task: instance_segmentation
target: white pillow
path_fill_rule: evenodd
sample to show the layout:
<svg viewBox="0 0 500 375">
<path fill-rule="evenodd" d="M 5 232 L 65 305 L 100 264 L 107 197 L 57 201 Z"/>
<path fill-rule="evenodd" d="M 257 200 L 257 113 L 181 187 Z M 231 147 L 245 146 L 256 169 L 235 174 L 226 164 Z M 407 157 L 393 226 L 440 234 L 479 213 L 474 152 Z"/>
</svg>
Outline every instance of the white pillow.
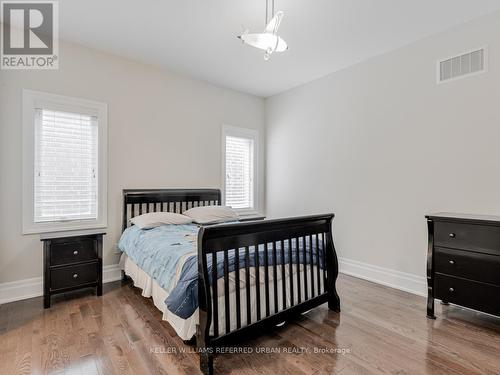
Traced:
<svg viewBox="0 0 500 375">
<path fill-rule="evenodd" d="M 137 216 L 131 219 L 131 223 L 138 226 L 141 229 L 149 229 L 157 227 L 161 225 L 168 224 L 185 224 L 192 223 L 193 219 L 187 216 L 180 214 L 168 212 L 154 212 L 152 213 L 148 213 Z"/>
<path fill-rule="evenodd" d="M 203 206 L 201 207 L 195 207 L 188 210 L 183 213 L 183 214 L 192 218 L 195 223 L 201 224 L 205 224 L 220 223 L 238 220 L 238 215 L 235 210 L 230 207 L 226 206 Z"/>
</svg>

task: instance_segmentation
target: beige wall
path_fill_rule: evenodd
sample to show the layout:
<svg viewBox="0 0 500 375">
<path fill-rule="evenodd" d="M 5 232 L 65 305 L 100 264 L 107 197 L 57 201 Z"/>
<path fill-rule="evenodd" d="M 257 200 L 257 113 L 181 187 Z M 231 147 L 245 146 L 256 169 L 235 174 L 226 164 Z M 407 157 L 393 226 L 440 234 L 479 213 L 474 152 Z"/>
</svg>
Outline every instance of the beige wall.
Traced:
<svg viewBox="0 0 500 375">
<path fill-rule="evenodd" d="M 440 210 L 500 215 L 500 12 L 465 25 L 333 74 L 290 91 L 270 98 L 266 102 L 267 149 L 266 208 L 268 215 L 275 216 L 331 211 L 336 213 L 334 231 L 337 248 L 341 257 L 419 276 L 424 277 L 427 239 L 425 214 Z M 440 85 L 436 85 L 436 60 L 489 44 L 489 73 Z"/>
<path fill-rule="evenodd" d="M 38 235 L 21 235 L 22 134 L 21 117 L 22 89 L 30 89 L 106 102 L 109 114 L 108 181 L 108 226 L 104 249 L 104 265 L 116 264 L 119 256 L 114 253 L 114 245 L 119 239 L 121 223 L 121 189 L 126 188 L 212 187 L 221 187 L 221 124 L 258 129 L 263 138 L 264 108 L 262 99 L 186 78 L 145 65 L 74 45 L 61 44 L 60 70 L 56 71 L 0 71 L 0 283 L 42 276 L 42 250 Z"/>
</svg>

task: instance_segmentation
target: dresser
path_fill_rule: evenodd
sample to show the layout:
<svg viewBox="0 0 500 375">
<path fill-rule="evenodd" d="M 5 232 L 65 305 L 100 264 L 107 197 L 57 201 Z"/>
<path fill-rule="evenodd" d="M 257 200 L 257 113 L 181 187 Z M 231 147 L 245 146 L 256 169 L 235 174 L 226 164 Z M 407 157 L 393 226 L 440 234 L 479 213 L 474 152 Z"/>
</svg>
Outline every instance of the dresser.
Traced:
<svg viewBox="0 0 500 375">
<path fill-rule="evenodd" d="M 494 315 L 500 315 L 500 217 L 441 213 L 426 216 L 428 227 L 427 278 L 428 288 L 427 314 L 428 318 L 435 319 L 434 310 L 434 299 L 439 299 L 445 304 L 452 303 Z"/>
<path fill-rule="evenodd" d="M 51 296 L 55 294 L 83 288 L 95 287 L 97 296 L 102 295 L 102 241 L 104 233 L 100 232 L 90 234 L 67 236 L 62 237 L 57 235 L 41 238 L 43 245 L 43 259 L 44 267 L 43 278 L 44 300 L 44 308 L 49 308 L 51 303 Z"/>
</svg>

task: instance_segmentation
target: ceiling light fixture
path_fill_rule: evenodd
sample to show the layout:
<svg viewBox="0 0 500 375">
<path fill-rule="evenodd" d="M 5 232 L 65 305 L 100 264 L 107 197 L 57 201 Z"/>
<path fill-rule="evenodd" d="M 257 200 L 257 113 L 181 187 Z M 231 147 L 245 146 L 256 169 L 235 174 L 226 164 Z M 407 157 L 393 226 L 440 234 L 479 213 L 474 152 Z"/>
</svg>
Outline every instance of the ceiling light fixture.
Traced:
<svg viewBox="0 0 500 375">
<path fill-rule="evenodd" d="M 265 22 L 266 26 L 263 33 L 250 33 L 247 29 L 243 34 L 237 37 L 245 44 L 261 49 L 265 51 L 264 60 L 268 60 L 273 52 L 282 52 L 288 50 L 288 45 L 282 38 L 277 35 L 277 32 L 284 14 L 281 10 L 275 13 L 274 6 L 274 0 L 271 0 L 272 8 L 272 18 L 268 21 L 269 0 L 266 0 L 266 17 Z"/>
</svg>

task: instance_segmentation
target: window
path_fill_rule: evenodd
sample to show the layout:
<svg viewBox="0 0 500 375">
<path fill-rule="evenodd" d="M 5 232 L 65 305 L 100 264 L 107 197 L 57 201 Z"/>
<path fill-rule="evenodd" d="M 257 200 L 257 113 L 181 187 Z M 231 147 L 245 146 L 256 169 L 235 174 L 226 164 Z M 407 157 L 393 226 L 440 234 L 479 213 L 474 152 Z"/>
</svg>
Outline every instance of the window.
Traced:
<svg viewBox="0 0 500 375">
<path fill-rule="evenodd" d="M 244 214 L 256 213 L 258 209 L 257 182 L 258 132 L 254 130 L 223 126 L 223 171 L 224 201 L 226 205 L 230 206 Z"/>
<path fill-rule="evenodd" d="M 106 226 L 106 160 L 107 108 L 105 104 L 55 95 L 25 90 L 23 94 L 23 115 L 24 131 L 23 140 L 24 168 L 23 233 L 33 233 L 77 229 L 86 229 Z"/>
</svg>

